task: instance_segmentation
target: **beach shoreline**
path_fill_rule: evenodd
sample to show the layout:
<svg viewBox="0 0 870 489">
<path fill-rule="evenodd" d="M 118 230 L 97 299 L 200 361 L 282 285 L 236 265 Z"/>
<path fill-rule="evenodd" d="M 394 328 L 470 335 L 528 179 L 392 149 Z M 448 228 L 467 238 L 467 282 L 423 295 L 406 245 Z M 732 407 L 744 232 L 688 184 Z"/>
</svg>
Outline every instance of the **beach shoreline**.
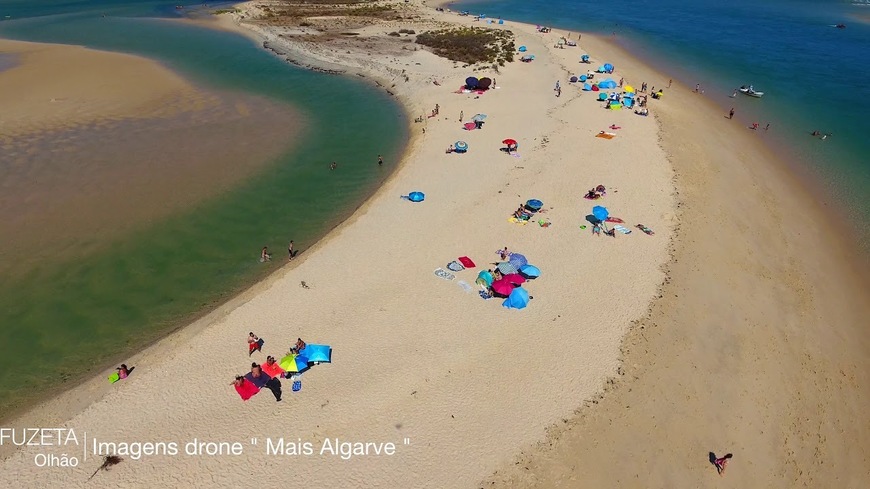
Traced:
<svg viewBox="0 0 870 489">
<path fill-rule="evenodd" d="M 305 267 L 306 259 L 320 260 L 320 255 L 324 249 L 334 246 L 338 236 L 357 233 L 360 226 L 371 221 L 366 215 L 372 213 L 384 217 L 384 206 L 389 192 L 395 192 L 397 183 L 408 182 L 408 172 L 420 171 L 421 159 L 430 158 L 440 151 L 423 147 L 427 138 L 418 129 L 422 127 L 412 122 L 412 114 L 423 111 L 424 115 L 427 108 L 422 101 L 414 98 L 415 90 L 411 88 L 404 90 L 402 86 L 397 87 L 388 85 L 395 84 L 395 79 L 391 80 L 387 77 L 380 77 L 374 83 L 397 97 L 402 103 L 408 115 L 411 138 L 406 147 L 400 162 L 385 183 L 347 219 L 334 228 L 301 256 L 268 276 L 265 280 L 256 284 L 230 300 L 191 325 L 183 327 L 149 347 L 130 360 L 135 363 L 160 365 L 165 359 L 174 357 L 191 342 L 209 331 L 209 327 L 229 319 L 237 309 L 262 299 L 264 295 L 277 288 L 285 288 L 292 274 L 294 279 L 299 278 L 299 274 L 294 274 L 294 270 Z M 694 244 L 693 238 L 685 235 L 681 228 L 685 226 L 684 217 L 693 200 L 692 191 L 678 186 L 671 192 L 664 191 L 674 197 L 673 207 L 659 220 L 659 226 L 666 226 L 664 230 L 660 227 L 656 236 L 668 236 L 672 228 L 674 234 L 665 245 L 658 244 L 655 251 L 656 263 L 662 268 L 660 272 L 644 278 L 644 286 L 640 290 L 649 296 L 649 302 L 642 297 L 638 298 L 644 304 L 633 304 L 632 309 L 636 314 L 621 315 L 616 321 L 621 324 L 623 329 L 616 332 L 617 342 L 601 345 L 606 351 L 606 355 L 595 357 L 604 363 L 603 367 L 595 370 L 596 375 L 586 379 L 582 390 L 582 408 L 577 408 L 581 403 L 575 403 L 571 409 L 576 409 L 575 415 L 582 419 L 588 416 L 587 410 L 594 404 L 605 403 L 614 397 L 612 391 L 620 392 L 627 386 L 636 386 L 638 382 L 620 381 L 619 377 L 634 376 L 638 367 L 633 362 L 641 363 L 647 360 L 644 356 L 634 357 L 630 352 L 643 336 L 642 330 L 650 325 L 650 321 L 662 321 L 667 319 L 669 312 L 649 320 L 651 313 L 664 310 L 662 303 L 664 295 L 668 295 L 675 285 L 670 283 L 674 278 L 671 272 L 680 261 L 685 262 L 685 258 L 698 253 L 697 248 L 693 249 L 687 241 Z M 101 377 L 74 388 L 53 401 L 32 411 L 23 417 L 14 421 L 18 426 L 42 425 L 64 421 L 84 412 L 96 400 L 102 403 L 110 391 L 111 386 L 107 386 Z M 523 430 L 522 440 L 537 440 L 545 445 L 554 443 L 554 439 L 566 447 L 564 439 L 570 438 L 570 434 L 581 421 L 565 418 L 569 413 L 562 410 L 557 417 L 548 413 L 549 418 L 542 426 L 538 423 Z M 615 47 L 606 45 L 608 41 L 584 34 L 580 46 L 600 59 L 602 52 L 622 62 L 627 59 L 630 66 L 627 72 L 632 74 L 632 82 L 639 84 L 642 75 L 634 74 L 639 70 L 654 76 L 663 76 L 643 65 L 637 60 L 631 59 L 628 53 L 615 51 Z M 462 467 L 462 482 L 467 485 L 474 484 L 475 474 L 483 475 L 494 470 L 496 466 L 506 466 L 513 464 L 512 455 L 504 453 L 508 450 L 514 454 L 520 451 L 525 452 L 530 445 L 524 442 L 501 451 L 498 456 L 489 458 L 485 466 L 475 465 Z M 563 455 L 543 448 L 539 445 L 531 445 L 532 458 L 520 457 L 521 465 L 552 470 L 553 465 L 544 465 Z M 516 474 L 505 469 L 498 469 L 499 474 L 508 473 L 503 479 L 493 478 L 507 487 L 529 487 L 538 482 L 543 487 L 548 487 L 547 482 Z M 655 174 L 654 182 L 678 182 L 686 178 L 685 173 L 697 172 L 698 168 L 692 169 L 683 162 L 683 167 L 669 168 Z M 679 154 L 678 148 L 665 136 L 664 141 L 664 149 L 668 151 L 668 159 L 672 165 L 674 154 Z M 304 59 L 303 66 L 311 67 L 318 63 L 318 58 L 303 51 L 297 60 Z M 677 120 L 672 113 L 670 123 L 656 129 L 655 134 L 661 137 L 660 132 L 672 128 Z M 564 418 L 563 424 L 570 425 L 571 429 L 566 429 L 567 435 L 559 428 L 553 428 L 557 418 Z M 573 476 L 568 468 L 558 465 L 556 473 L 559 477 Z M 552 67 L 561 69 L 557 51 L 550 49 L 549 55 L 554 57 Z M 764 153 L 759 141 L 754 143 L 748 153 Z M 714 113 L 712 103 L 708 101 L 703 113 L 711 118 Z M 399 480 L 408 482 L 391 475 L 383 475 L 385 484 Z M 670 201 L 666 194 L 658 197 L 650 197 L 660 204 Z M 534 30 L 534 25 L 517 26 L 526 31 L 522 35 L 532 37 L 529 29 Z M 352 432 L 363 433 L 349 424 L 341 422 L 341 426 Z M 444 130 L 429 125 L 428 120 L 424 124 L 437 134 L 444 134 Z M 226 26 L 238 32 L 245 31 L 245 26 Z M 362 468 L 356 466 L 352 471 L 357 475 L 366 473 Z M 550 303 L 537 305 L 545 305 L 563 313 L 565 311 Z M 736 138 L 749 137 L 738 135 L 732 127 L 729 134 Z M 367 72 L 367 78 L 376 79 L 378 72 Z M 827 246 L 834 246 L 829 236 L 822 241 Z M 353 67 L 344 71 L 350 76 L 354 76 L 353 71 L 360 67 Z M 754 161 L 768 161 L 771 155 L 766 155 Z M 537 142 L 535 147 L 543 151 L 546 145 Z M 450 22 L 445 13 L 438 21 Z M 688 94 L 688 87 L 680 86 L 679 90 Z M 542 45 L 558 37 L 551 35 Z M 781 189 L 787 189 L 791 183 L 781 184 Z M 368 389 L 376 389 L 368 382 L 364 387 Z M 665 178 L 669 172 L 675 172 L 676 176 Z M 251 36 L 257 42 L 261 42 L 265 39 Z M 400 470 L 397 466 L 385 465 L 385 467 Z M 859 282 L 855 287 L 860 288 L 867 285 Z M 645 143 L 654 142 L 651 138 L 646 138 Z M 513 330 L 507 329 L 506 335 L 510 335 Z M 668 92 L 668 99 L 676 96 Z M 413 217 L 402 212 L 405 218 Z M 424 485 L 435 483 L 426 480 Z M 605 408 L 598 406 L 598 413 Z M 508 27 L 518 25 L 510 22 Z M 510 127 L 516 129 L 521 126 L 514 125 Z M 462 384 L 449 383 L 455 387 Z M 492 466 L 493 459 L 499 460 Z M 336 65 L 323 69 L 333 69 Z M 541 187 L 533 189 L 541 192 Z M 529 246 L 532 240 L 524 243 Z M 616 408 L 607 406 L 610 411 Z M 786 172 L 778 176 L 787 176 Z M 607 461 L 598 460 L 599 464 Z M 509 323 L 502 325 L 508 328 Z M 557 128 L 549 128 L 556 132 Z M 598 433 L 603 431 L 597 427 Z M 514 179 L 510 183 L 517 183 Z M 426 250 L 419 250 L 425 254 Z M 494 338 L 488 336 L 489 341 Z M 678 112 L 677 115 L 686 115 Z M 312 273 L 309 269 L 306 273 Z"/>
</svg>

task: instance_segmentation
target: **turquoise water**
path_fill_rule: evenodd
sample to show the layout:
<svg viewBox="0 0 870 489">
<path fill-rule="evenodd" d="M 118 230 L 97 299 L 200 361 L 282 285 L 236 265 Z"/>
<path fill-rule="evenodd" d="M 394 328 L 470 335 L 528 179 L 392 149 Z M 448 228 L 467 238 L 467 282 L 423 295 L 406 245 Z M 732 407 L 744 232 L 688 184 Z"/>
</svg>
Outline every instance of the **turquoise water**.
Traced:
<svg viewBox="0 0 870 489">
<path fill-rule="evenodd" d="M 771 123 L 771 130 L 765 135 L 786 159 L 797 163 L 826 190 L 824 200 L 833 199 L 841 204 L 862 250 L 870 252 L 870 140 L 867 136 L 870 103 L 870 24 L 856 20 L 870 9 L 838 0 L 737 0 L 729 2 L 706 0 L 615 1 L 604 3 L 592 0 L 496 0 L 455 3 L 451 8 L 553 27 L 564 31 L 577 30 L 615 36 L 617 40 L 634 53 L 691 86 L 700 83 L 712 98 L 725 106 L 735 106 L 739 118 L 745 122 Z M 766 94 L 761 100 L 747 97 L 727 98 L 735 87 L 750 83 Z M 814 129 L 834 135 L 823 141 L 808 136 Z M 839 22 L 847 25 L 846 30 L 831 27 Z"/>
<path fill-rule="evenodd" d="M 379 169 L 376 156 L 382 153 L 387 162 L 398 161 L 407 138 L 405 118 L 397 104 L 387 94 L 349 79 L 305 71 L 288 65 L 241 36 L 159 20 L 155 17 L 174 14 L 173 4 L 158 2 L 83 1 L 79 2 L 7 0 L 0 5 L 0 18 L 13 17 L 0 23 L 0 37 L 34 41 L 78 44 L 100 49 L 133 53 L 156 59 L 205 88 L 256 95 L 297 107 L 305 116 L 300 142 L 258 174 L 219 196 L 111 242 L 112 254 L 79 258 L 62 263 L 47 263 L 32 270 L 25 278 L 0 282 L 0 415 L 48 392 L 53 385 L 79 377 L 86 370 L 124 359 L 123 354 L 144 344 L 225 299 L 283 263 L 286 244 L 292 238 L 303 251 L 350 214 L 389 176 L 389 164 Z M 267 244 L 277 257 L 272 264 L 258 264 L 259 249 Z M 331 160 L 339 161 L 339 170 L 331 173 L 326 166 Z M 58 229 L 56 239 L 63 240 L 63 229 Z M 0 154 L 0 179 L 3 162 Z"/>
</svg>

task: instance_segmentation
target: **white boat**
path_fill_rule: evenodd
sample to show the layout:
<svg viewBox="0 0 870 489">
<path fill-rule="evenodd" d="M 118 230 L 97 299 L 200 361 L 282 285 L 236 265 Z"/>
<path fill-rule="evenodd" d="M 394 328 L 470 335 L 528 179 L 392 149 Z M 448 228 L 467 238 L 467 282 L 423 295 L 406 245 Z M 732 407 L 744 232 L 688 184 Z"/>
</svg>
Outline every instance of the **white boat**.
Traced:
<svg viewBox="0 0 870 489">
<path fill-rule="evenodd" d="M 765 92 L 755 91 L 752 86 L 746 87 L 744 86 L 739 89 L 740 92 L 753 97 L 759 98 L 763 96 Z"/>
</svg>

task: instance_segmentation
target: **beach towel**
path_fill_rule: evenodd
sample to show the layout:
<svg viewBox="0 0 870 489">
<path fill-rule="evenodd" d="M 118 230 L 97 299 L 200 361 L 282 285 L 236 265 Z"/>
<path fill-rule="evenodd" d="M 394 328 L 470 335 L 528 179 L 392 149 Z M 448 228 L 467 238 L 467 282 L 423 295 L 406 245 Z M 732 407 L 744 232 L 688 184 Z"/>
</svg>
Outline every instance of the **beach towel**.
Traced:
<svg viewBox="0 0 870 489">
<path fill-rule="evenodd" d="M 622 224 L 624 223 L 624 220 L 620 219 L 621 218 L 615 217 L 610 216 L 605 219 L 606 223 L 607 222 Z"/>
<path fill-rule="evenodd" d="M 464 266 L 457 261 L 453 261 L 446 265 L 446 267 L 451 271 L 458 272 L 464 270 L 465 268 Z"/>
<path fill-rule="evenodd" d="M 529 222 L 526 220 L 522 220 L 516 218 L 516 217 L 512 217 L 508 219 L 508 222 L 523 225 L 527 224 Z"/>
<path fill-rule="evenodd" d="M 258 377 L 254 377 L 252 373 L 250 372 L 243 377 L 259 389 L 266 385 L 272 378 L 263 371 Z"/>
<path fill-rule="evenodd" d="M 597 134 L 595 137 L 606 139 L 613 139 L 616 135 L 612 133 L 600 132 L 602 133 Z"/>
<path fill-rule="evenodd" d="M 630 234 L 632 231 L 626 228 L 619 224 L 618 224 L 614 226 L 614 229 L 618 231 L 623 234 Z"/>
<path fill-rule="evenodd" d="M 446 280 L 453 280 L 456 276 L 452 274 L 441 268 L 439 268 L 434 271 L 435 275 Z"/>
<path fill-rule="evenodd" d="M 251 397 L 259 392 L 259 388 L 247 380 L 243 378 L 241 385 L 234 385 L 237 392 L 244 401 L 248 401 Z"/>
<path fill-rule="evenodd" d="M 277 362 L 272 364 L 266 363 L 261 364 L 262 371 L 271 377 L 275 378 L 279 378 L 286 371 L 279 366 Z"/>
<path fill-rule="evenodd" d="M 120 376 L 118 372 L 117 372 L 110 374 L 108 377 L 109 382 L 113 384 L 114 383 L 120 380 Z"/>
<path fill-rule="evenodd" d="M 468 257 L 467 256 L 463 256 L 458 258 L 459 262 L 466 268 L 473 268 L 476 266 L 474 262 Z"/>
<path fill-rule="evenodd" d="M 654 235 L 655 233 L 649 228 L 642 224 L 637 224 L 636 227 L 642 230 L 645 234 L 650 235 Z"/>
<path fill-rule="evenodd" d="M 470 293 L 473 289 L 471 285 L 464 281 L 459 281 L 458 284 L 466 293 Z"/>
<path fill-rule="evenodd" d="M 293 382 L 292 386 L 292 390 L 293 392 L 297 392 L 301 390 L 302 386 L 302 385 L 301 381 L 297 380 Z"/>
</svg>

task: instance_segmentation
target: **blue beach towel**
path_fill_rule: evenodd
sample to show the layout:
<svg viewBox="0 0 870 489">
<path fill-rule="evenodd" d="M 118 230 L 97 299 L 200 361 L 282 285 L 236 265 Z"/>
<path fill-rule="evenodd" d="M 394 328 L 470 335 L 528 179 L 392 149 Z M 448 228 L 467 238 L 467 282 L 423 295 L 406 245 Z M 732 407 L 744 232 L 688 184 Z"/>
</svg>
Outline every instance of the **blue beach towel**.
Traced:
<svg viewBox="0 0 870 489">
<path fill-rule="evenodd" d="M 298 381 L 294 381 L 292 385 L 292 390 L 293 392 L 297 392 L 301 390 L 302 386 L 301 381 L 297 380 Z"/>
</svg>

